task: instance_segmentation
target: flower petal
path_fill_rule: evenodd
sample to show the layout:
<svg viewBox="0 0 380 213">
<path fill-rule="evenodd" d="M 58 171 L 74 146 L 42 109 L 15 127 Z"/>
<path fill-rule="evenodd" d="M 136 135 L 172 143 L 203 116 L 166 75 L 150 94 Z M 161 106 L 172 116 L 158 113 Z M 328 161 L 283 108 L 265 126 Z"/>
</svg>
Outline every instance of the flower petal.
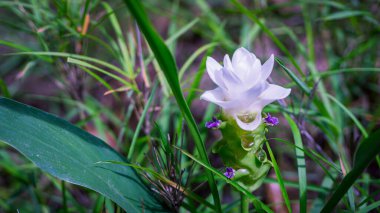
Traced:
<svg viewBox="0 0 380 213">
<path fill-rule="evenodd" d="M 250 102 L 251 103 L 258 99 L 259 96 L 265 91 L 266 91 L 269 86 L 270 85 L 266 82 L 260 82 L 258 83 L 249 89 L 244 92 L 245 93 L 241 93 L 239 97 L 235 97 L 241 99 L 246 100 L 246 102 Z"/>
<path fill-rule="evenodd" d="M 251 53 L 247 50 L 245 48 L 241 47 L 234 52 L 232 59 L 232 64 L 234 73 L 239 77 L 242 82 L 252 84 L 252 80 L 259 78 L 260 73 L 259 72 L 261 68 L 261 66 L 260 62 L 253 53 Z"/>
<path fill-rule="evenodd" d="M 231 61 L 228 55 L 225 55 L 224 60 L 224 68 L 222 69 L 223 75 L 222 80 L 223 78 L 224 85 L 224 89 L 225 89 L 231 93 L 238 88 L 237 86 L 241 85 L 241 81 L 238 76 L 234 73 Z M 238 90 L 237 92 L 239 92 Z"/>
<path fill-rule="evenodd" d="M 229 70 L 229 71 L 233 71 L 233 67 L 229 56 L 228 55 L 227 53 L 224 57 L 223 63 L 224 67 L 225 68 Z"/>
<path fill-rule="evenodd" d="M 220 82 L 220 78 L 217 78 L 218 74 L 220 76 L 222 74 L 221 71 L 223 67 L 215 60 L 211 57 L 207 57 L 206 64 L 207 71 L 209 76 L 213 82 L 219 86 L 222 86 L 220 85 L 224 83 L 222 82 Z"/>
<path fill-rule="evenodd" d="M 222 88 L 219 87 L 215 89 L 207 91 L 202 94 L 200 98 L 201 99 L 211 102 L 220 106 L 224 109 L 227 109 L 235 107 L 237 104 L 237 102 L 231 101 L 225 101 L 225 95 Z"/>
<path fill-rule="evenodd" d="M 274 55 L 272 54 L 268 60 L 262 65 L 261 70 L 262 75 L 261 76 L 261 80 L 263 81 L 267 80 L 267 79 L 271 73 L 273 69 L 274 61 Z"/>
<path fill-rule="evenodd" d="M 239 127 L 243 129 L 244 130 L 248 131 L 252 131 L 256 129 L 261 123 L 262 119 L 261 111 L 257 113 L 256 117 L 253 121 L 249 123 L 244 123 L 246 122 L 241 121 L 237 115 L 238 114 L 235 114 L 233 115 Z"/>
<path fill-rule="evenodd" d="M 265 107 L 264 106 L 269 104 L 276 100 L 284 99 L 285 98 L 290 94 L 291 90 L 291 89 L 286 88 L 273 84 L 269 84 L 269 85 L 266 90 L 262 93 L 260 94 L 259 99 L 259 100 L 261 107 Z"/>
</svg>

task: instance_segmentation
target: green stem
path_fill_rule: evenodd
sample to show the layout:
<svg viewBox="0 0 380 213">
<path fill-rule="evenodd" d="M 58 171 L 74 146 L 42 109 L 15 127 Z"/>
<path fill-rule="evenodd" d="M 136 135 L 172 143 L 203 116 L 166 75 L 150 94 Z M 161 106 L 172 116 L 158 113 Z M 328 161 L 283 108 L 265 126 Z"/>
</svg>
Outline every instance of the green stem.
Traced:
<svg viewBox="0 0 380 213">
<path fill-rule="evenodd" d="M 61 181 L 62 199 L 63 198 L 62 202 L 63 208 L 63 212 L 67 213 L 68 211 L 67 204 L 66 193 L 66 189 L 65 182 L 63 181 Z"/>
<path fill-rule="evenodd" d="M 241 197 L 241 213 L 248 213 L 249 211 L 249 200 L 247 196 L 242 192 L 240 193 Z"/>
</svg>

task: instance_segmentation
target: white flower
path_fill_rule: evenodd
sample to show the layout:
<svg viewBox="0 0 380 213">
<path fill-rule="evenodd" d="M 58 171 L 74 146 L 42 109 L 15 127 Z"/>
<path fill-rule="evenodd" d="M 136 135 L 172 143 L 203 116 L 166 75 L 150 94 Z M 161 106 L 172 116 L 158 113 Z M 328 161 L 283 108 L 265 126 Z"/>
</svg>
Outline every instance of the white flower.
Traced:
<svg viewBox="0 0 380 213">
<path fill-rule="evenodd" d="M 265 106 L 277 100 L 287 97 L 290 93 L 291 89 L 284 88 L 280 86 L 268 83 L 267 80 L 272 71 L 274 63 L 274 58 L 273 54 L 262 66 L 260 61 L 255 55 L 244 48 L 239 48 L 234 53 L 231 61 L 228 55 L 225 55 L 222 67 L 214 58 L 208 57 L 206 63 L 207 71 L 212 81 L 218 86 L 216 89 L 207 91 L 201 95 L 201 99 L 214 103 L 222 107 L 225 113 L 233 117 L 242 129 L 249 131 L 256 129 L 262 123 L 262 111 Z"/>
</svg>

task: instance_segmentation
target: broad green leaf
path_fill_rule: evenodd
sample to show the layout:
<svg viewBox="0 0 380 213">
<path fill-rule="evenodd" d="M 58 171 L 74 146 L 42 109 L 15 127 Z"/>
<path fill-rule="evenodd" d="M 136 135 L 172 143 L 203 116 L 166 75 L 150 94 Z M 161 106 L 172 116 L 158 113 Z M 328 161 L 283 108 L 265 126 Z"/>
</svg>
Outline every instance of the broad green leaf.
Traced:
<svg viewBox="0 0 380 213">
<path fill-rule="evenodd" d="M 350 188 L 360 176 L 368 166 L 372 160 L 374 160 L 380 152 L 379 139 L 380 141 L 380 130 L 379 130 L 369 135 L 369 136 L 361 142 L 355 154 L 354 160 L 354 164 L 351 171 L 347 174 L 332 195 L 323 208 L 321 212 L 332 212 L 335 207 L 342 198 Z"/>
<path fill-rule="evenodd" d="M 57 117 L 27 105 L 22 104 L 5 98 L 0 98 L 0 140 L 10 145 L 20 152 L 33 162 L 44 171 L 58 178 L 68 182 L 89 188 L 111 199 L 128 212 L 167 212 L 164 208 L 145 185 L 134 170 L 128 167 L 123 167 L 112 165 L 100 165 L 95 163 L 102 161 L 115 161 L 126 162 L 126 160 L 104 142 L 88 133 Z"/>
</svg>

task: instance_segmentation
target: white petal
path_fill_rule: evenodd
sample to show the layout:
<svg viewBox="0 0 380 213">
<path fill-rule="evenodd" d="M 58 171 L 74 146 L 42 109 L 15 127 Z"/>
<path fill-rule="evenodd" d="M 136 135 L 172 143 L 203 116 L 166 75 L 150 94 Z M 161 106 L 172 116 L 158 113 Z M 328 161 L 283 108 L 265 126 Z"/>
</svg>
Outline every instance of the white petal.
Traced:
<svg viewBox="0 0 380 213">
<path fill-rule="evenodd" d="M 225 95 L 222 88 L 219 87 L 215 89 L 207 91 L 202 94 L 200 98 L 201 99 L 211 102 L 220 106 L 225 109 L 227 109 L 235 107 L 237 104 L 237 102 L 231 101 L 225 101 Z"/>
<path fill-rule="evenodd" d="M 246 123 L 240 120 L 236 114 L 235 113 L 234 118 L 241 129 L 248 131 L 252 131 L 256 129 L 261 123 L 262 119 L 261 111 L 259 112 L 258 112 L 255 119 L 250 123 Z"/>
<path fill-rule="evenodd" d="M 230 59 L 228 55 L 226 54 L 224 57 L 223 63 L 224 67 L 225 68 L 232 72 L 233 71 L 233 67 Z"/>
<path fill-rule="evenodd" d="M 261 82 L 262 77 L 260 76 L 262 75 L 261 68 L 261 63 L 259 59 L 255 59 L 253 64 L 251 64 L 251 68 L 249 72 L 244 78 L 244 87 L 248 89 L 254 86 L 260 82 Z"/>
<path fill-rule="evenodd" d="M 214 82 L 218 85 L 220 85 L 220 81 L 219 83 L 215 75 L 221 75 L 221 70 L 223 67 L 216 61 L 211 57 L 207 57 L 206 64 L 206 66 L 208 74 L 213 82 Z"/>
<path fill-rule="evenodd" d="M 251 55 L 251 53 L 246 49 L 242 47 L 240 48 L 238 48 L 234 53 L 232 59 L 232 65 L 235 67 L 237 67 L 241 61 L 248 60 L 246 59 L 251 59 Z M 252 59 L 256 59 L 254 58 L 252 58 Z"/>
<path fill-rule="evenodd" d="M 259 82 L 259 83 L 255 85 L 249 89 L 247 90 L 242 94 L 241 95 L 242 98 L 245 99 L 251 103 L 257 100 L 260 95 L 265 91 L 266 91 L 269 86 L 270 85 L 266 82 Z"/>
<path fill-rule="evenodd" d="M 274 61 L 274 55 L 272 54 L 268 60 L 262 65 L 261 70 L 262 74 L 261 76 L 261 80 L 263 81 L 267 80 L 267 79 L 270 75 L 273 69 Z"/>
<path fill-rule="evenodd" d="M 223 75 L 223 80 L 226 90 L 230 92 L 240 92 L 239 88 L 240 89 L 244 89 L 241 86 L 242 83 L 240 79 L 232 72 L 228 69 L 224 68 L 222 69 Z"/>
<path fill-rule="evenodd" d="M 279 100 L 285 98 L 290 94 L 291 90 L 292 89 L 284 88 L 283 87 L 273 84 L 269 84 L 268 88 L 259 96 L 259 100 L 261 107 L 263 107 L 268 104 L 272 103 L 274 101 Z"/>
<path fill-rule="evenodd" d="M 225 86 L 224 88 L 229 91 L 231 92 L 231 90 L 236 90 L 238 85 L 239 86 L 241 85 L 241 81 L 240 80 L 236 75 L 233 70 L 232 64 L 230 59 L 228 55 L 225 55 L 224 60 L 224 68 L 222 69 L 223 73 L 223 81 Z"/>
<path fill-rule="evenodd" d="M 232 64 L 235 74 L 240 78 L 242 82 L 247 82 L 251 83 L 252 79 L 247 79 L 248 77 L 252 77 L 253 75 L 256 79 L 259 70 L 261 69 L 261 66 L 259 61 L 254 54 L 250 53 L 249 51 L 244 48 L 239 48 L 234 52 L 232 60 Z"/>
</svg>

